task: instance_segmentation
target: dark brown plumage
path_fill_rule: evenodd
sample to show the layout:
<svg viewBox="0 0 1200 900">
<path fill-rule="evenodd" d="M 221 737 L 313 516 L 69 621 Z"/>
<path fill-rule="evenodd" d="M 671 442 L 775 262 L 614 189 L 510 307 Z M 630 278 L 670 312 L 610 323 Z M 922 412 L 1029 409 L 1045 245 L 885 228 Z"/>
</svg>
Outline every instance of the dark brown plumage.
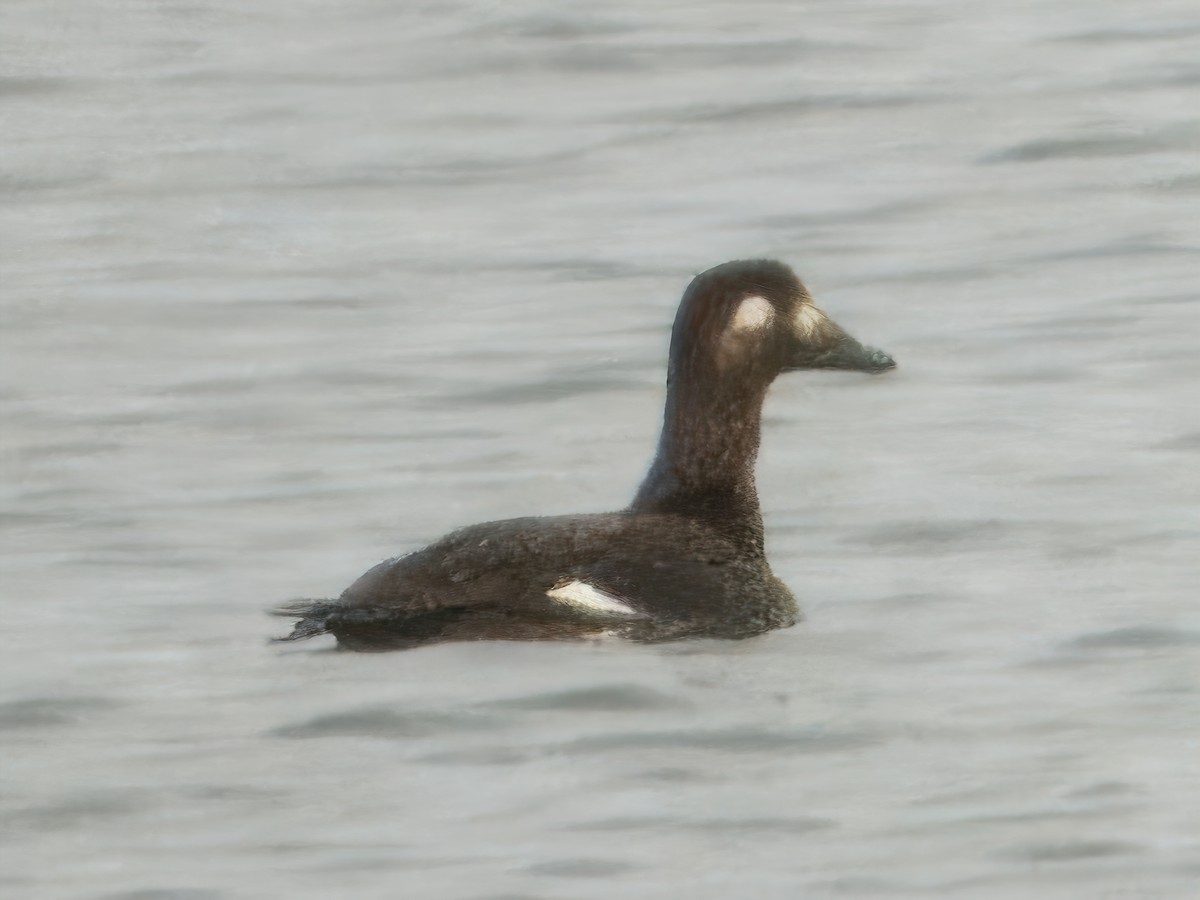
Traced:
<svg viewBox="0 0 1200 900">
<path fill-rule="evenodd" d="M 636 640 L 657 641 L 699 636 L 741 638 L 793 624 L 800 615 L 791 591 L 771 573 L 763 551 L 763 524 L 754 482 L 763 400 L 772 381 L 783 371 L 800 368 L 839 368 L 879 373 L 895 366 L 889 355 L 860 345 L 823 314 L 788 267 L 770 260 L 728 262 L 696 276 L 683 296 L 672 333 L 664 425 L 655 460 L 629 508 L 615 513 L 506 520 L 465 527 L 414 553 L 378 564 L 334 601 L 299 601 L 276 611 L 300 619 L 286 641 L 332 632 L 343 648 L 364 650 L 401 649 L 442 641 L 498 639 L 521 640 L 567 639 L 608 634 Z"/>
</svg>

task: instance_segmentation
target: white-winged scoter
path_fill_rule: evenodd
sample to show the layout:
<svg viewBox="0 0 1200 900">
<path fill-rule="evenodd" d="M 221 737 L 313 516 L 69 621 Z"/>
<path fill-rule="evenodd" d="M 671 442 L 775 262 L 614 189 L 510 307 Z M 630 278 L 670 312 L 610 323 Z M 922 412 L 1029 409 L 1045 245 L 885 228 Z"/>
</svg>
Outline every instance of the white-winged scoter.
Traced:
<svg viewBox="0 0 1200 900">
<path fill-rule="evenodd" d="M 358 650 L 405 649 L 444 641 L 569 639 L 609 635 L 650 642 L 693 637 L 742 638 L 795 624 L 800 614 L 792 593 L 771 571 L 764 553 L 762 518 L 754 480 L 763 402 L 770 384 L 784 370 L 831 368 L 878 373 L 895 367 L 891 356 L 855 341 L 814 305 L 806 289 L 786 265 L 768 260 L 726 262 L 697 276 L 684 293 L 671 333 L 664 426 L 653 465 L 628 508 L 613 513 L 508 519 L 465 527 L 414 553 L 380 563 L 355 581 L 337 600 L 298 600 L 275 611 L 299 619 L 287 642 L 331 632 L 343 648 Z"/>
</svg>

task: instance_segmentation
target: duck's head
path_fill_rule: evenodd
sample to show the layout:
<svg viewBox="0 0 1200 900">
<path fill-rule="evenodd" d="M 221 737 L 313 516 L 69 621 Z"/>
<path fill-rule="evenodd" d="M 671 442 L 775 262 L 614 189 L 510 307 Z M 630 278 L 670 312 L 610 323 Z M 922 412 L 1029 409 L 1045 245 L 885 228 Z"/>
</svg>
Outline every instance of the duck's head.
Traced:
<svg viewBox="0 0 1200 900">
<path fill-rule="evenodd" d="M 841 369 L 877 373 L 896 367 L 890 355 L 859 343 L 816 306 L 803 284 L 787 265 L 771 260 L 745 260 L 725 263 L 697 275 L 684 293 L 672 334 L 670 376 L 681 376 L 750 379 L 768 383 L 782 371 L 810 368 Z"/>
</svg>

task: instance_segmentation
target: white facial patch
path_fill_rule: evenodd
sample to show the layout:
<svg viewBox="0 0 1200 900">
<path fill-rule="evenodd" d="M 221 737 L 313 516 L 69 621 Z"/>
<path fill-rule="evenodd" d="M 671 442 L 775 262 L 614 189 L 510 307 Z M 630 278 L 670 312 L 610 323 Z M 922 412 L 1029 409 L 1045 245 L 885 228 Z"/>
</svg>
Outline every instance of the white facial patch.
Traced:
<svg viewBox="0 0 1200 900">
<path fill-rule="evenodd" d="M 774 309 L 771 303 L 766 298 L 757 295 L 748 297 L 741 301 L 732 319 L 730 327 L 733 331 L 738 332 L 764 328 L 770 324 L 774 317 Z"/>
<path fill-rule="evenodd" d="M 570 582 L 557 585 L 547 592 L 547 596 L 556 602 L 571 606 L 581 610 L 588 610 L 607 615 L 639 616 L 640 613 L 619 599 L 582 581 L 575 580 Z"/>
<path fill-rule="evenodd" d="M 809 303 L 804 303 L 798 309 L 795 319 L 795 326 L 798 334 L 804 337 L 810 337 L 827 321 L 827 317 L 821 310 Z"/>
</svg>

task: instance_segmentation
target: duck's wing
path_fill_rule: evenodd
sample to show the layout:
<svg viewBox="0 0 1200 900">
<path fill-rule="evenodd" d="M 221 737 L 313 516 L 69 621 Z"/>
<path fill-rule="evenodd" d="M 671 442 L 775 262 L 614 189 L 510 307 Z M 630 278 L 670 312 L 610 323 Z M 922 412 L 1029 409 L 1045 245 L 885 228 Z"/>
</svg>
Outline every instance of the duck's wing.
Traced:
<svg viewBox="0 0 1200 900">
<path fill-rule="evenodd" d="M 770 572 L 764 563 L 730 554 L 707 552 L 690 555 L 664 553 L 660 558 L 646 552 L 632 559 L 607 559 L 577 570 L 569 589 L 584 597 L 599 594 L 598 610 L 605 607 L 604 601 L 611 597 L 636 612 L 640 619 L 627 621 L 622 631 L 626 636 L 646 640 L 666 640 L 694 634 L 732 638 L 749 636 L 794 621 L 794 601 L 786 588 Z"/>
<path fill-rule="evenodd" d="M 387 594 L 408 591 L 407 608 L 444 608 L 448 606 L 493 607 L 530 614 L 561 613 L 600 619 L 640 618 L 671 613 L 713 614 L 728 608 L 731 569 L 742 557 L 728 541 L 697 522 L 680 516 L 612 514 L 512 520 L 464 529 L 378 575 L 380 581 L 397 580 Z M 378 597 L 378 583 L 369 572 L 362 587 Z"/>
<path fill-rule="evenodd" d="M 420 613 L 459 607 L 481 608 L 490 607 L 517 609 L 532 604 L 535 608 L 547 605 L 549 593 L 564 588 L 575 571 L 607 556 L 629 528 L 629 519 L 619 514 L 521 518 L 479 524 L 457 530 L 419 551 L 378 564 L 353 583 L 338 600 L 353 607 L 389 607 Z M 555 594 L 560 605 L 585 605 L 583 595 L 573 591 Z"/>
<path fill-rule="evenodd" d="M 278 613 L 300 619 L 287 641 L 333 632 L 343 646 L 359 649 L 390 649 L 448 640 L 569 638 L 608 631 L 650 639 L 659 634 L 675 636 L 730 616 L 730 564 L 737 556 L 726 543 L 673 518 L 616 514 L 509 520 L 464 528 L 411 555 L 383 562 L 363 575 L 335 601 L 307 601 L 281 608 Z"/>
<path fill-rule="evenodd" d="M 300 601 L 280 607 L 275 613 L 299 619 L 287 640 L 298 640 L 326 633 L 336 634 L 341 644 L 361 649 L 389 649 L 439 641 L 497 638 L 526 639 L 563 637 L 641 614 L 635 608 L 600 586 L 587 586 L 576 576 L 579 569 L 604 556 L 615 537 L 628 527 L 628 517 L 621 514 L 515 519 L 464 527 L 417 552 L 380 563 L 356 580 L 337 600 Z"/>
</svg>

